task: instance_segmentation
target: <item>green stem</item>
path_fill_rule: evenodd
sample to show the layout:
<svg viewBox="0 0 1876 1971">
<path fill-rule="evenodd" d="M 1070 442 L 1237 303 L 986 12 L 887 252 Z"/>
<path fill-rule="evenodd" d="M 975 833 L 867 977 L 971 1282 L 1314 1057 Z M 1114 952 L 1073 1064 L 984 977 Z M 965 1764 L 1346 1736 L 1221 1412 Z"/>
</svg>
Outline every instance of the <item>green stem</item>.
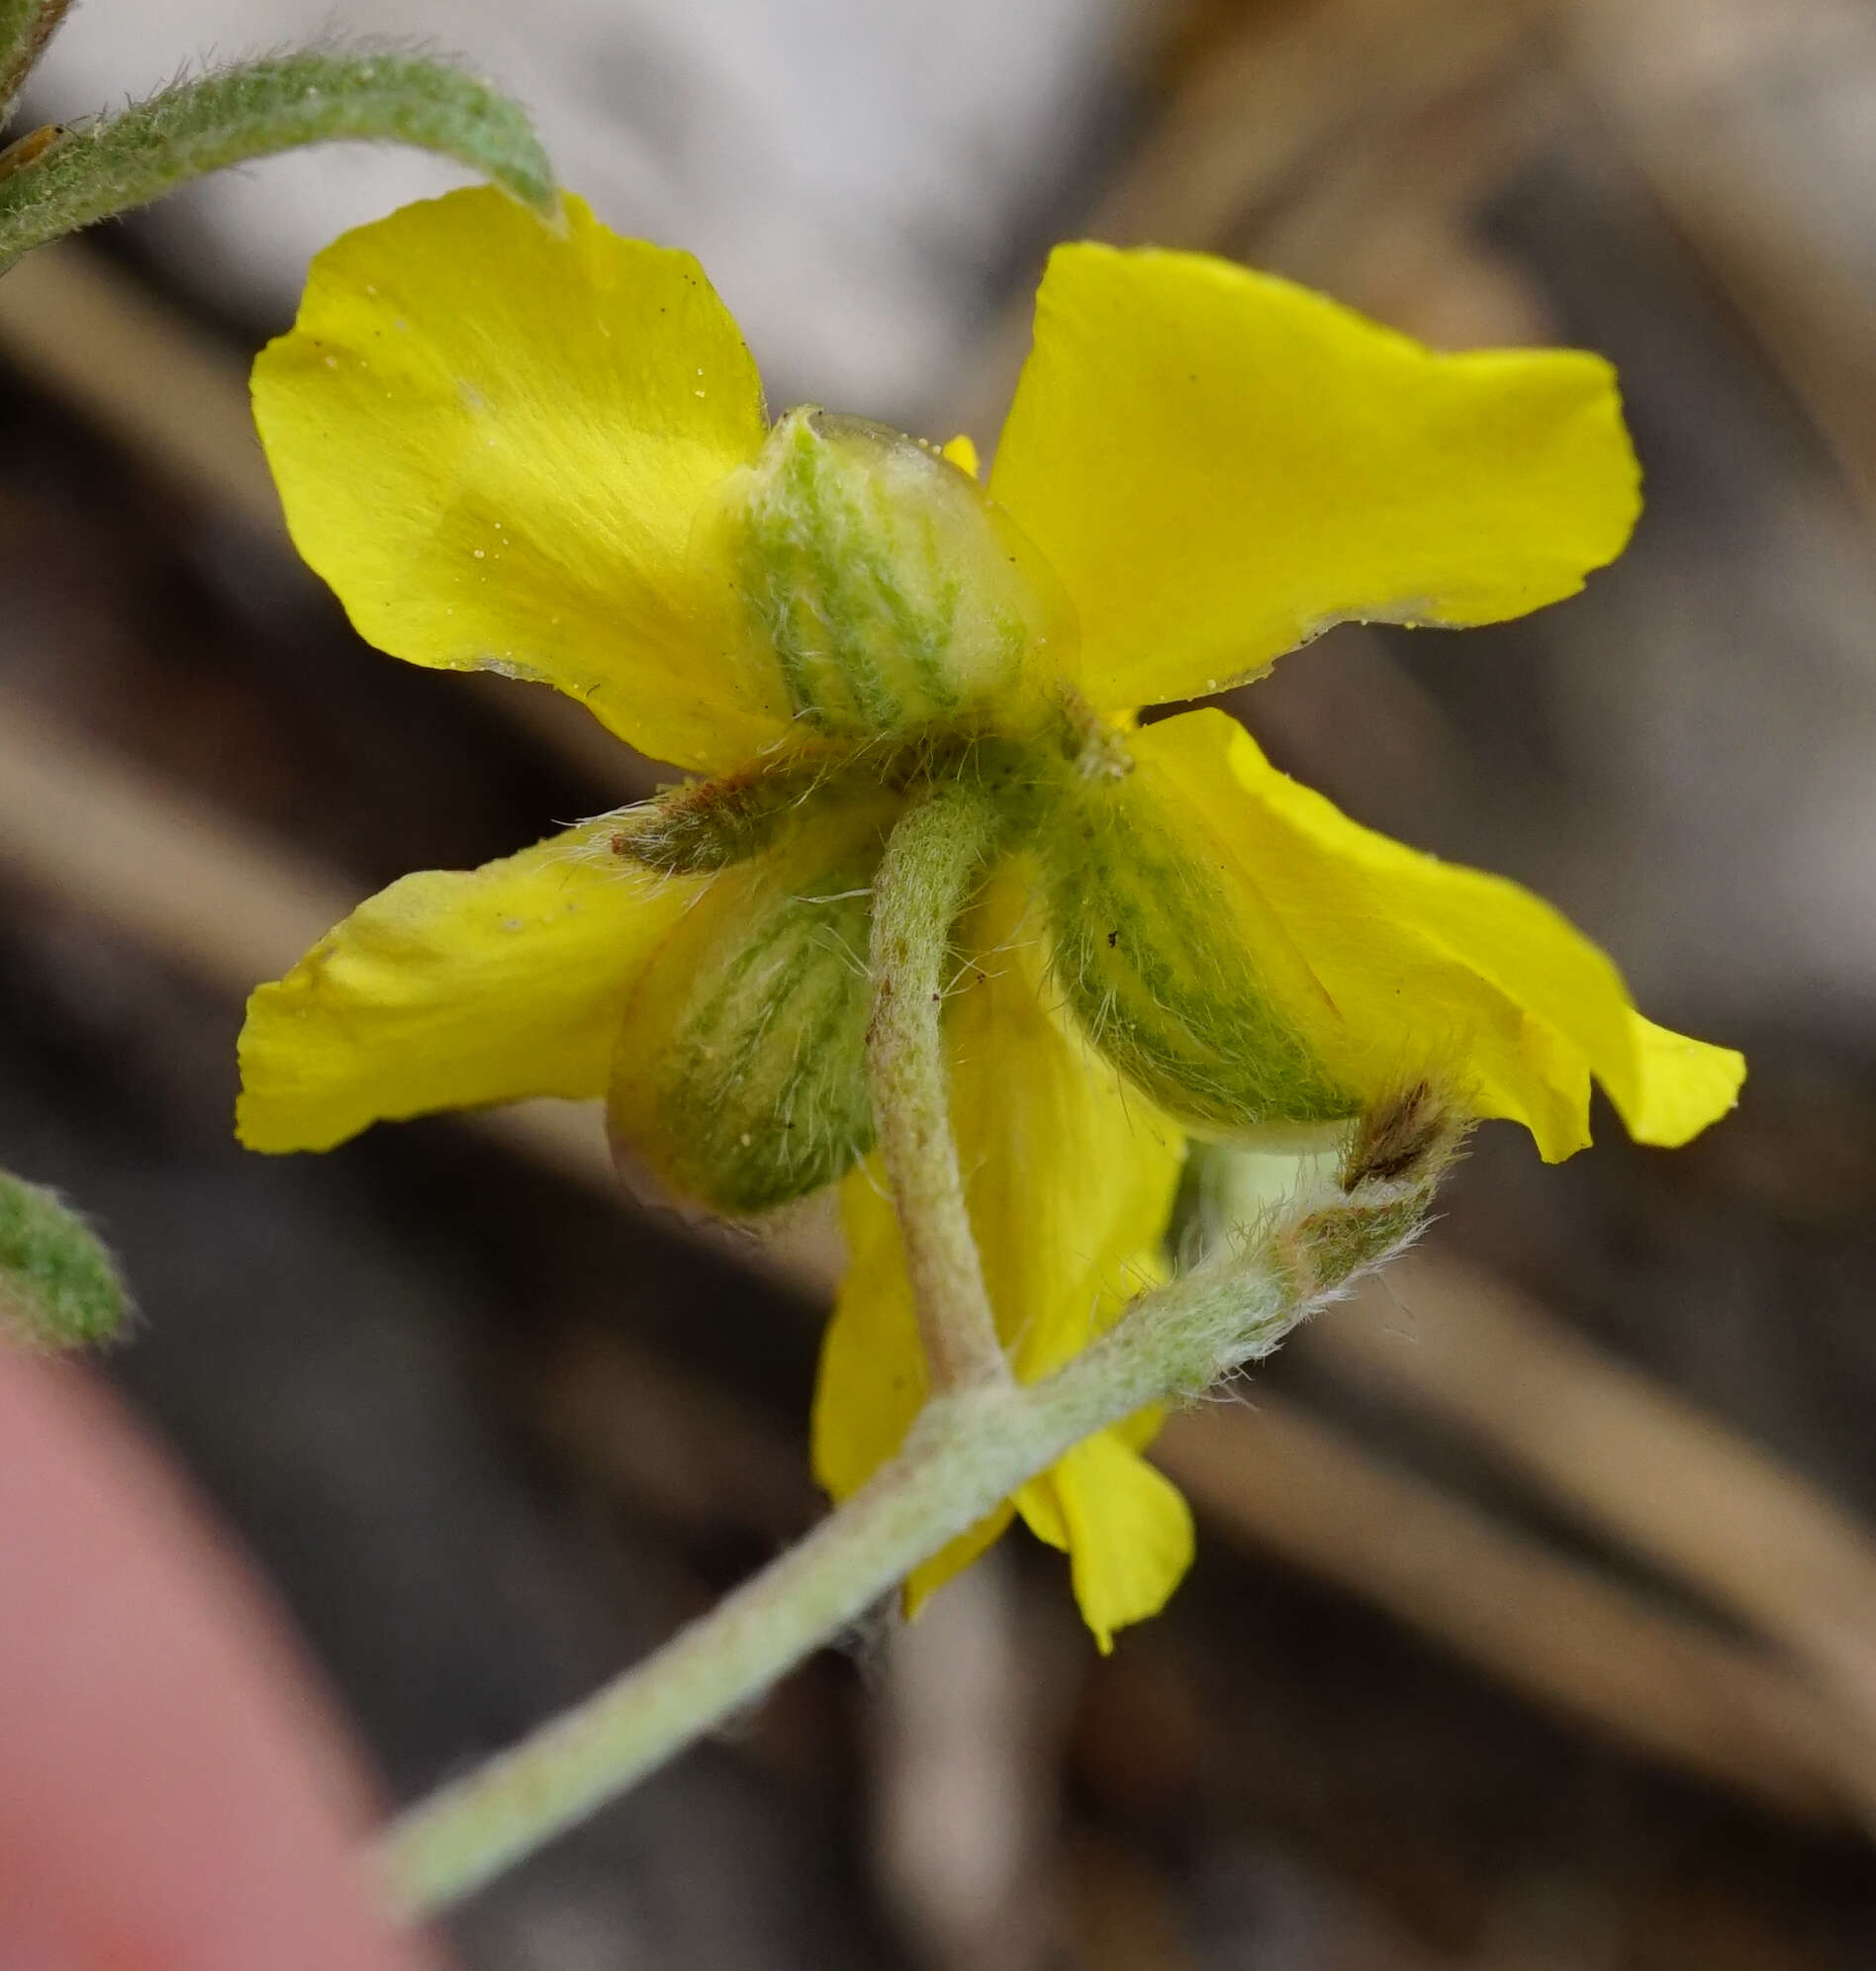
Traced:
<svg viewBox="0 0 1876 1971">
<path fill-rule="evenodd" d="M 0 124 L 4 124 L 35 64 L 69 9 L 70 0 L 0 0 Z"/>
<path fill-rule="evenodd" d="M 907 811 L 890 838 L 874 887 L 871 952 L 874 997 L 866 1048 L 878 1138 L 900 1229 L 932 1392 L 1010 1380 L 1010 1371 L 1000 1344 L 968 1212 L 949 1113 L 941 1015 L 953 925 L 995 835 L 997 810 L 970 785 L 953 784 L 931 794 Z"/>
<path fill-rule="evenodd" d="M 110 120 L 69 131 L 41 155 L 0 180 L 0 270 L 39 245 L 150 201 L 210 172 L 296 147 L 330 141 L 396 141 L 442 152 L 487 175 L 544 214 L 555 211 L 552 169 L 523 112 L 487 84 L 444 63 L 405 54 L 309 51 L 251 61 L 178 83 Z"/>
<path fill-rule="evenodd" d="M 1024 1388 L 1007 1379 L 949 1391 L 927 1404 L 897 1455 L 811 1535 L 639 1665 L 513 1749 L 409 1811 L 390 1829 L 378 1856 L 392 1901 L 403 1915 L 417 1920 L 451 1904 L 589 1814 L 762 1693 L 815 1647 L 835 1638 L 924 1559 L 1082 1438 L 1154 1401 L 1192 1395 L 1271 1348 L 1356 1272 L 1377 1264 L 1416 1230 L 1432 1193 L 1426 1183 L 1374 1180 L 1299 1202 L 1258 1229 L 1244 1248 L 1136 1302 L 1107 1335 L 1048 1380 Z"/>
</svg>

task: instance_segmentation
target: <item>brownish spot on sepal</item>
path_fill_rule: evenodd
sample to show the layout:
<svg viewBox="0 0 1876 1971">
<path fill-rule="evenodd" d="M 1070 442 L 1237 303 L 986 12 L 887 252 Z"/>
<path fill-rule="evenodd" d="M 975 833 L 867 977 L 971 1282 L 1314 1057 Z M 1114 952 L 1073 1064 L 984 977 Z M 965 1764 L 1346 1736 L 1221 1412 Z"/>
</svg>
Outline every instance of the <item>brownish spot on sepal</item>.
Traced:
<svg viewBox="0 0 1876 1971">
<path fill-rule="evenodd" d="M 47 124 L 24 135 L 0 150 L 0 181 L 34 162 L 65 135 L 65 128 L 57 124 Z"/>
<path fill-rule="evenodd" d="M 1435 1184 L 1457 1156 L 1472 1124 L 1468 1111 L 1431 1078 L 1420 1078 L 1407 1084 L 1396 1095 L 1368 1107 L 1360 1119 L 1340 1170 L 1340 1182 L 1344 1191 L 1352 1193 L 1371 1181 L 1410 1180 Z"/>
<path fill-rule="evenodd" d="M 1318 1207 L 1275 1233 L 1275 1254 L 1300 1298 L 1313 1301 L 1331 1293 L 1394 1256 L 1413 1241 L 1426 1224 L 1439 1184 L 1460 1152 L 1474 1121 L 1470 1110 L 1429 1077 L 1411 1081 L 1396 1094 L 1367 1108 L 1356 1126 L 1337 1177 L 1343 1197 Z"/>
<path fill-rule="evenodd" d="M 801 810 L 846 763 L 838 750 L 816 748 L 720 776 L 672 788 L 635 806 L 621 811 L 609 843 L 612 853 L 668 876 L 710 874 L 748 859 L 771 847 L 785 821 Z"/>
<path fill-rule="evenodd" d="M 1435 1187 L 1430 1183 L 1377 1183 L 1311 1212 L 1274 1232 L 1273 1253 L 1299 1302 L 1313 1302 L 1331 1294 L 1363 1272 L 1382 1264 L 1412 1241 L 1426 1222 Z"/>
</svg>

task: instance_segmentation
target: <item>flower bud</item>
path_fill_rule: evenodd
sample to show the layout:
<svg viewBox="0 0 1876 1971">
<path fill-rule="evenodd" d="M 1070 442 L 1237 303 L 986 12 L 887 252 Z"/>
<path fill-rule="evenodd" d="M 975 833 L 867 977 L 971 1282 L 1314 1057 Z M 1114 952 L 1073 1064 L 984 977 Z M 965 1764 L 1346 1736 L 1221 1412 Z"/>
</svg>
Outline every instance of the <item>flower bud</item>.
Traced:
<svg viewBox="0 0 1876 1971">
<path fill-rule="evenodd" d="M 900 735 L 926 726 L 970 722 L 993 704 L 1004 728 L 1044 710 L 1043 679 L 1069 665 L 1076 635 L 1073 610 L 1046 563 L 974 478 L 919 441 L 869 422 L 803 408 L 780 419 L 756 462 L 730 476 L 699 522 L 693 543 L 696 592 L 715 599 L 699 630 L 757 685 L 779 678 L 790 711 L 825 734 L 860 737 Z"/>
<path fill-rule="evenodd" d="M 0 1171 L 0 1337 L 31 1349 L 58 1350 L 101 1344 L 117 1337 L 129 1316 L 128 1295 L 107 1249 L 81 1218 L 53 1192 Z"/>
<path fill-rule="evenodd" d="M 897 802 L 876 788 L 824 790 L 770 851 L 723 871 L 703 893 L 649 967 L 626 1006 L 608 1103 L 609 1127 L 620 1162 L 645 1164 L 676 1194 L 739 1216 L 768 1210 L 834 1181 L 872 1145 L 873 1117 L 865 1064 L 865 1038 L 871 1011 L 869 957 L 871 886 Z"/>
</svg>

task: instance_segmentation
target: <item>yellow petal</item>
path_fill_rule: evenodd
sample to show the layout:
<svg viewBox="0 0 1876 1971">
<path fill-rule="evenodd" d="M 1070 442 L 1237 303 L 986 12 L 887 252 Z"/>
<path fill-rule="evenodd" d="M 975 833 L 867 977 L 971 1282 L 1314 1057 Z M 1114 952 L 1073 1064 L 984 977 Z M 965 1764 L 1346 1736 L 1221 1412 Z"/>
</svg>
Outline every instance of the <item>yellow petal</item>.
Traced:
<svg viewBox="0 0 1876 1971">
<path fill-rule="evenodd" d="M 1594 1074 L 1639 1142 L 1680 1144 L 1731 1108 L 1745 1070 L 1739 1054 L 1663 1031 L 1640 1017 L 1612 961 L 1550 906 L 1507 880 L 1439 861 L 1354 823 L 1321 796 L 1274 771 L 1237 721 L 1210 708 L 1165 720 L 1130 737 L 1139 770 L 1123 787 L 1127 798 L 1150 799 L 1220 890 L 1256 959 L 1258 939 L 1281 936 L 1287 955 L 1266 977 L 1288 980 L 1288 954 L 1300 956 L 1312 980 L 1284 1007 L 1305 1042 L 1344 1085 L 1378 1094 L 1425 1071 L 1458 1080 L 1483 1115 L 1513 1118 L 1530 1128 L 1545 1159 L 1555 1161 L 1588 1143 L 1589 1079 Z"/>
<path fill-rule="evenodd" d="M 1181 1165 L 1180 1134 L 1055 1017 L 1044 985 L 1045 949 L 1024 867 L 1001 872 L 960 929 L 971 962 L 946 1017 L 953 1115 L 970 1211 L 997 1323 L 1020 1380 L 1044 1377 L 1088 1343 L 1160 1269 L 1158 1250 Z M 852 1261 L 823 1348 L 812 1421 L 816 1477 L 837 1499 L 848 1497 L 895 1451 L 927 1394 L 926 1374 L 896 1224 L 876 1168 L 868 1165 L 847 1178 L 842 1207 Z M 1008 1523 L 1003 1507 L 928 1562 L 908 1585 L 911 1605 L 975 1557 Z M 1158 1424 L 1151 1411 L 1107 1434 L 1122 1457 Z M 1021 1507 L 1031 1519 L 1047 1510 L 1025 1487 Z M 1108 1524 L 1089 1518 L 1090 1537 L 1107 1538 Z M 1112 1563 L 1094 1559 L 1099 1580 Z"/>
<path fill-rule="evenodd" d="M 1656 1025 L 1638 1012 L 1631 1013 L 1631 1031 L 1640 1069 L 1631 1108 L 1624 1118 L 1637 1142 L 1664 1148 L 1679 1148 L 1735 1105 L 1746 1072 L 1743 1057 L 1735 1051 L 1713 1046 Z"/>
<path fill-rule="evenodd" d="M 766 428 L 759 378 L 735 326 L 691 256 L 612 235 L 570 197 L 558 232 L 501 193 L 481 187 L 411 207 L 343 236 L 315 260 L 295 328 L 261 353 L 252 378 L 256 419 L 298 550 L 336 592 L 361 634 L 396 657 L 444 669 L 491 669 L 547 682 L 582 701 L 613 730 L 654 757 L 707 770 L 734 764 L 785 730 L 786 718 L 753 679 L 687 659 L 687 623 L 701 572 L 687 561 L 692 523 L 708 490 L 759 450 Z"/>
<path fill-rule="evenodd" d="M 268 1152 L 328 1149 L 376 1121 L 542 1095 L 587 1098 L 605 1091 L 623 1005 L 645 962 L 704 885 L 700 879 L 661 879 L 620 861 L 607 846 L 612 824 L 602 819 L 474 871 L 414 873 L 362 904 L 281 979 L 253 992 L 239 1043 L 242 1085 L 236 1131 L 248 1148 Z"/>
<path fill-rule="evenodd" d="M 979 477 L 981 472 L 980 458 L 975 442 L 968 433 L 959 433 L 946 442 L 941 448 L 941 455 L 974 479 Z"/>
<path fill-rule="evenodd" d="M 1179 1491 L 1110 1429 L 1083 1441 L 1018 1494 L 1018 1507 L 1037 1536 L 1069 1549 L 1076 1600 L 1103 1654 L 1111 1650 L 1113 1630 L 1158 1614 L 1192 1562 L 1195 1536 L 1188 1506 Z"/>
<path fill-rule="evenodd" d="M 1031 902 L 1033 879 L 1025 862 L 1005 869 L 961 926 L 966 949 L 978 954 L 948 1017 L 952 1113 L 969 1208 L 993 1311 L 1020 1380 L 1040 1380 L 1076 1354 L 1159 1274 L 1158 1251 L 1182 1164 L 1182 1135 L 1056 1015 L 1046 978 L 1047 952 L 1040 910 Z"/>
<path fill-rule="evenodd" d="M 837 1502 L 851 1496 L 896 1451 L 927 1396 L 928 1382 L 893 1212 L 875 1159 L 851 1173 L 841 1188 L 841 1215 L 850 1260 L 822 1345 L 811 1417 L 811 1459 L 815 1479 Z"/>
<path fill-rule="evenodd" d="M 1338 620 L 1458 625 L 1509 618 L 1569 595 L 1624 547 L 1639 509 L 1638 474 L 1609 365 L 1582 351 L 1506 351 L 1441 356 L 1309 291 L 1208 256 L 1076 244 L 1055 250 L 1038 297 L 1035 337 L 994 461 L 989 487 L 1056 569 L 1081 615 L 1081 691 L 1101 710 L 1201 696 L 1241 680 Z"/>
</svg>

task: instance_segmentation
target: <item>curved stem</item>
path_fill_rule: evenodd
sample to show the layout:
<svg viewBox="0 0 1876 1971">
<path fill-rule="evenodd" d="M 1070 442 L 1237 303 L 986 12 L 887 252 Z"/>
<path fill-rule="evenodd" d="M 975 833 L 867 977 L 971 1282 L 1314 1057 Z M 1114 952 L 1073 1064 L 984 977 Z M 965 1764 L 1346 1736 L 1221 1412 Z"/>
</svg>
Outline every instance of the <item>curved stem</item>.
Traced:
<svg viewBox="0 0 1876 1971">
<path fill-rule="evenodd" d="M 109 120 L 70 130 L 41 154 L 0 180 L 0 270 L 39 245 L 150 201 L 208 173 L 292 148 L 329 141 L 397 141 L 445 153 L 484 173 L 544 214 L 554 211 L 554 180 L 546 155 L 521 109 L 485 83 L 445 63 L 402 53 L 313 50 L 250 61 L 177 83 Z"/>
<path fill-rule="evenodd" d="M 940 1020 L 952 927 L 995 834 L 996 810 L 974 787 L 953 783 L 911 807 L 893 830 L 875 882 L 871 954 L 874 995 L 867 1051 L 878 1138 L 900 1228 L 931 1392 L 1010 1380 L 967 1209 L 947 1098 L 947 1076 Z"/>
<path fill-rule="evenodd" d="M 812 1534 L 639 1665 L 513 1749 L 409 1811 L 390 1829 L 378 1855 L 390 1896 L 402 1915 L 419 1919 L 455 1902 L 600 1806 L 755 1698 L 815 1647 L 833 1639 L 916 1565 L 1079 1440 L 1153 1401 L 1193 1395 L 1250 1360 L 1267 1354 L 1298 1321 L 1415 1234 L 1432 1194 L 1430 1182 L 1370 1181 L 1297 1201 L 1260 1226 L 1244 1248 L 1137 1301 L 1109 1333 L 1048 1380 L 1022 1387 L 1007 1378 L 953 1390 L 927 1404 L 897 1455 Z"/>
</svg>

